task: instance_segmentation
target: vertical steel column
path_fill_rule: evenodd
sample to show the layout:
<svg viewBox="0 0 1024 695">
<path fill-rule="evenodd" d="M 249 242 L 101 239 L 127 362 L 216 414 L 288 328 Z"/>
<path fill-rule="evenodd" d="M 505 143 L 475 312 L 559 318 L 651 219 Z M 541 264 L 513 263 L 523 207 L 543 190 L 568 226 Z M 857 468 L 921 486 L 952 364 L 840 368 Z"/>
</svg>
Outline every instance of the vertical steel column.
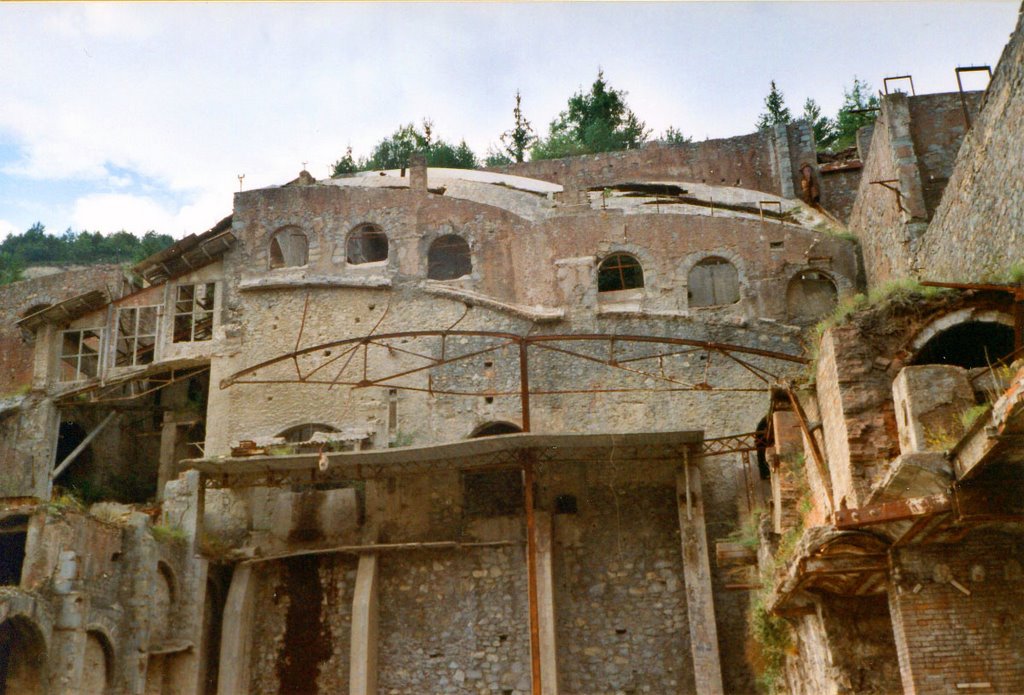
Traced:
<svg viewBox="0 0 1024 695">
<path fill-rule="evenodd" d="M 534 512 L 534 498 L 533 493 L 534 477 L 532 452 L 528 451 L 524 453 L 523 477 L 527 532 L 527 558 L 529 617 L 531 656 L 531 678 L 533 695 L 542 695 L 540 656 L 539 618 L 537 576 L 537 539 Z"/>
<path fill-rule="evenodd" d="M 527 342 L 525 338 L 520 338 L 519 343 L 520 387 L 522 426 L 522 432 L 531 432 L 529 389 L 528 358 L 527 353 Z"/>
</svg>

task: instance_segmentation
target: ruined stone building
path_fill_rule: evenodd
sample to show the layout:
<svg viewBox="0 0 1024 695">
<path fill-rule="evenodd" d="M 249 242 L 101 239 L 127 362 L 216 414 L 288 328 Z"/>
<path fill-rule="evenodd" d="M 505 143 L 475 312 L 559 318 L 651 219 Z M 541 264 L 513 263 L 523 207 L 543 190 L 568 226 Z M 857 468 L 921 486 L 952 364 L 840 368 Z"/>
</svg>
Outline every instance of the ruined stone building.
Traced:
<svg viewBox="0 0 1024 695">
<path fill-rule="evenodd" d="M 875 126 L 860 131 L 856 151 L 819 162 L 812 131 L 803 121 L 735 138 L 515 165 L 500 171 L 429 170 L 414 158 L 407 169 L 317 181 L 305 171 L 286 185 L 237 193 L 231 216 L 131 268 L 105 267 L 26 280 L 0 290 L 0 693 L 411 693 L 590 695 L 621 693 L 887 693 L 1024 693 L 1024 545 L 1019 472 L 1024 432 L 1024 291 L 1012 268 L 1024 257 L 1024 28 L 1018 27 L 984 93 L 886 94 Z"/>
</svg>

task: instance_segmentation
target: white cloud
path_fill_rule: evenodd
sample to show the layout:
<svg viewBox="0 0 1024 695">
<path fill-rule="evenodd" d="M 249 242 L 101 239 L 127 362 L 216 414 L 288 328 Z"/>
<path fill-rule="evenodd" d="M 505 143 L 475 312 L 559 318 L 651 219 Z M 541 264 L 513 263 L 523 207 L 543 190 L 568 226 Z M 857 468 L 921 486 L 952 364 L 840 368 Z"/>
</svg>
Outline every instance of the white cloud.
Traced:
<svg viewBox="0 0 1024 695">
<path fill-rule="evenodd" d="M 88 194 L 77 199 L 72 208 L 72 227 L 77 230 L 97 230 L 110 233 L 122 230 L 137 234 L 152 230 L 179 238 L 185 234 L 202 232 L 230 212 L 230 196 L 216 193 L 199 196 L 194 202 L 180 206 L 169 206 L 147 196 L 117 193 Z"/>
<path fill-rule="evenodd" d="M 0 240 L 2 240 L 13 234 L 18 234 L 20 230 L 18 230 L 16 226 L 7 220 L 0 219 Z"/>
</svg>

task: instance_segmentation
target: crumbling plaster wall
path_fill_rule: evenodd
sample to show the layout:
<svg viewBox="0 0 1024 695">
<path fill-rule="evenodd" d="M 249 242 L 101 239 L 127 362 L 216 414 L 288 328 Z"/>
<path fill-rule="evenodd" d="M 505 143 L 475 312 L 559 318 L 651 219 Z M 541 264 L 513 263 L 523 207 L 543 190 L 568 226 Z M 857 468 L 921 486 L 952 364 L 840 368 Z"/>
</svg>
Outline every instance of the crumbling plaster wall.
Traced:
<svg viewBox="0 0 1024 695">
<path fill-rule="evenodd" d="M 1024 155 L 1019 136 L 1024 128 L 1024 14 L 1004 51 L 985 95 L 982 111 L 973 117 L 972 126 L 959 151 L 947 190 L 922 241 L 916 265 L 938 280 L 964 279 L 973 280 L 989 275 L 1001 276 L 1015 263 L 1019 263 L 1024 242 Z"/>
</svg>

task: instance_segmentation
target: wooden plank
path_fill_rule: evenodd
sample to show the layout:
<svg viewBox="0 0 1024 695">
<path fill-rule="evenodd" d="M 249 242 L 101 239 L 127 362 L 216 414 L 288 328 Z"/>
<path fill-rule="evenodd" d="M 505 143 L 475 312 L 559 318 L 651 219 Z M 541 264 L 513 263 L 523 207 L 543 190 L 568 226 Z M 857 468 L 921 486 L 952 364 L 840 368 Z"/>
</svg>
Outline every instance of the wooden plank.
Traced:
<svg viewBox="0 0 1024 695">
<path fill-rule="evenodd" d="M 900 499 L 856 509 L 840 509 L 835 511 L 835 526 L 840 529 L 852 529 L 870 525 L 917 518 L 947 511 L 953 507 L 950 496 L 944 492 L 931 496 Z"/>
<path fill-rule="evenodd" d="M 691 649 L 695 676 L 696 691 L 701 695 L 724 695 L 722 680 L 706 533 L 700 471 L 698 467 L 689 463 L 688 457 L 684 460 L 683 469 L 676 475 L 677 507 L 680 529 Z"/>
</svg>

